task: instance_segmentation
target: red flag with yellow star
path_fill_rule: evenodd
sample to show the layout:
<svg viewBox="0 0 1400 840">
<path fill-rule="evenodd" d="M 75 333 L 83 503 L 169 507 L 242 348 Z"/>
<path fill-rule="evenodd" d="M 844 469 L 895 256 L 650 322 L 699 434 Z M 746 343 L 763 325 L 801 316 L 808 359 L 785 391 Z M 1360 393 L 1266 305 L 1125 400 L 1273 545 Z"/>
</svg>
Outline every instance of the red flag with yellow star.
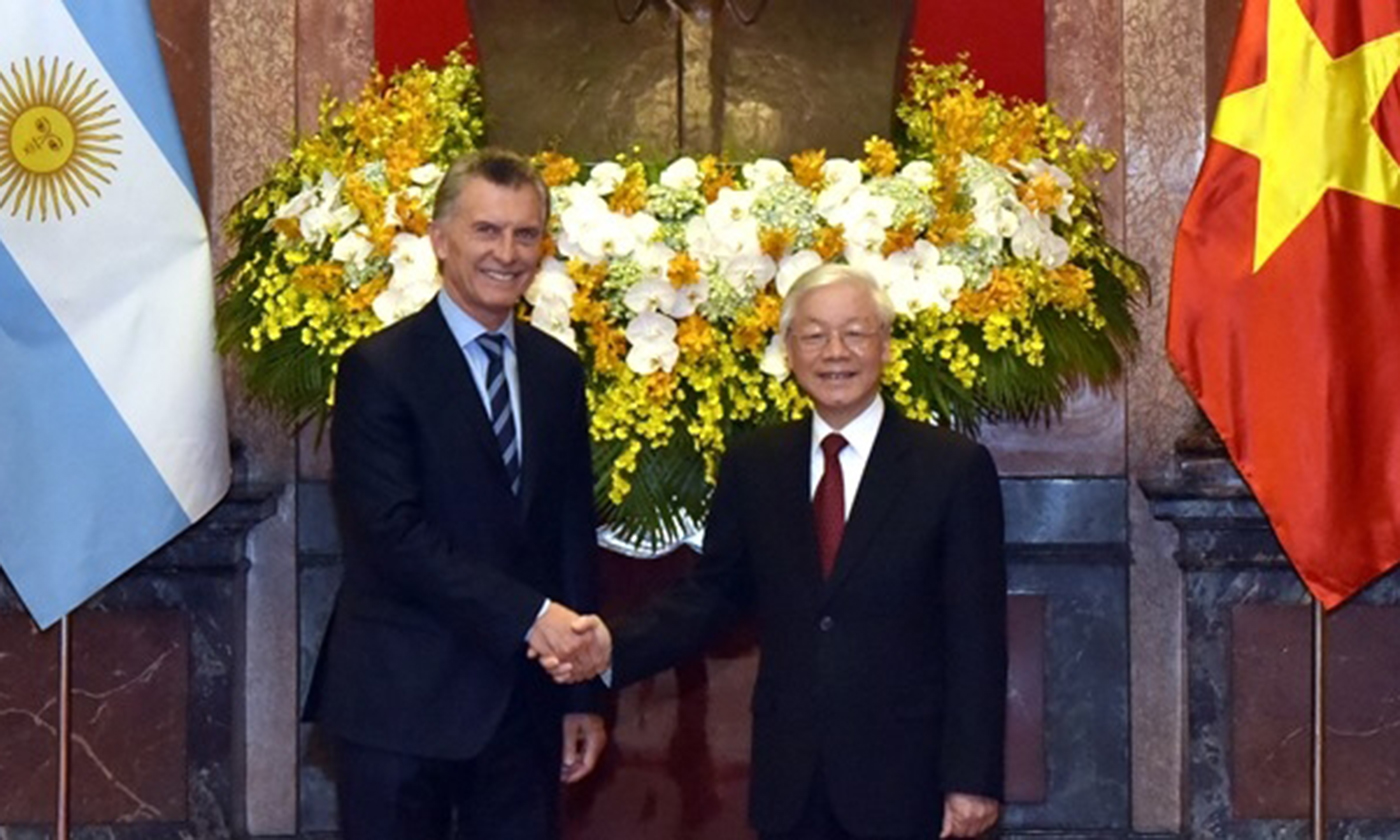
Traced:
<svg viewBox="0 0 1400 840">
<path fill-rule="evenodd" d="M 1167 340 L 1170 359 L 1223 439 L 1307 587 L 1325 605 L 1333 608 L 1400 562 L 1400 4 L 1393 0 L 1246 0 L 1225 87 L 1199 179 L 1187 205 L 1176 242 Z"/>
</svg>

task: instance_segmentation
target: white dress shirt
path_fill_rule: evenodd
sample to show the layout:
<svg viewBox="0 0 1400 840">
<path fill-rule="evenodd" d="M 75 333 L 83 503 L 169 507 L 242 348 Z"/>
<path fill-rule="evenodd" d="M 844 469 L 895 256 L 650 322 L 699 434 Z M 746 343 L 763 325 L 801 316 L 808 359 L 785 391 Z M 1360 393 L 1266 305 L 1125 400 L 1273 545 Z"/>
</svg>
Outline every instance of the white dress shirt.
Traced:
<svg viewBox="0 0 1400 840">
<path fill-rule="evenodd" d="M 481 335 L 492 332 L 459 307 L 444 290 L 437 295 L 438 304 L 454 337 L 466 360 L 478 393 L 489 416 L 490 400 L 487 390 L 486 373 L 489 360 L 485 351 L 477 340 Z M 503 324 L 493 332 L 506 337 L 503 362 L 510 398 L 512 416 L 516 430 L 517 450 L 523 466 L 524 458 L 520 400 L 520 389 L 514 330 L 514 318 L 507 318 Z"/>
<path fill-rule="evenodd" d="M 816 489 L 825 470 L 825 460 L 821 445 L 822 440 L 832 432 L 840 433 L 848 443 L 838 455 L 841 466 L 843 480 L 845 516 L 848 520 L 885 411 L 883 399 L 877 395 L 870 405 L 842 429 L 834 429 L 817 413 L 813 412 L 810 463 L 810 479 L 809 492 L 814 498 Z"/>
</svg>

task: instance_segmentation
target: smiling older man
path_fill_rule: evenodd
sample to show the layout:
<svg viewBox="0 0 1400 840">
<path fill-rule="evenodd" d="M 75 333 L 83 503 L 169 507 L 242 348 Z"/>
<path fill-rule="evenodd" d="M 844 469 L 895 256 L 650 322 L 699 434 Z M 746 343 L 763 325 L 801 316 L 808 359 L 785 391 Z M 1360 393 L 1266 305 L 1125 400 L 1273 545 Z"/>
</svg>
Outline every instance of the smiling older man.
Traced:
<svg viewBox="0 0 1400 840">
<path fill-rule="evenodd" d="M 881 374 L 889 358 L 892 311 L 888 298 L 868 274 L 846 266 L 823 266 L 799 278 L 786 297 L 780 325 L 791 370 L 816 409 L 808 420 L 760 431 L 735 444 L 723 462 L 707 526 L 703 557 L 688 577 L 615 629 L 612 677 L 619 686 L 650 675 L 695 652 L 732 614 L 749 611 L 757 617 L 761 658 L 754 696 L 750 819 L 766 840 L 973 837 L 995 824 L 1002 790 L 1006 661 L 1002 504 L 995 467 L 986 449 L 950 431 L 907 420 L 879 396 Z"/>
</svg>

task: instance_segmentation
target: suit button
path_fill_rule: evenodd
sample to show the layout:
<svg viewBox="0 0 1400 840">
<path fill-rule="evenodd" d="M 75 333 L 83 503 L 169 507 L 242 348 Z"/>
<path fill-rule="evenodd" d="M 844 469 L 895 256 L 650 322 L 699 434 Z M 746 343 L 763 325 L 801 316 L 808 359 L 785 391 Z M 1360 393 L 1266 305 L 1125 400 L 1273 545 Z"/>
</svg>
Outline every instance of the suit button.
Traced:
<svg viewBox="0 0 1400 840">
<path fill-rule="evenodd" d="M 834 620 L 830 615 L 821 617 L 818 624 L 820 631 L 825 632 L 831 631 L 834 625 Z"/>
</svg>

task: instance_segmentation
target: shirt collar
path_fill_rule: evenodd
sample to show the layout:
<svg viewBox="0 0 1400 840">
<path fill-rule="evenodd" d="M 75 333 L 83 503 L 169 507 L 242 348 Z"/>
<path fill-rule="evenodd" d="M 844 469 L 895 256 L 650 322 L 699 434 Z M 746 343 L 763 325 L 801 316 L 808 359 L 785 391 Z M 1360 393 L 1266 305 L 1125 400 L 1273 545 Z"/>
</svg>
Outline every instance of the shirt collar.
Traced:
<svg viewBox="0 0 1400 840">
<path fill-rule="evenodd" d="M 484 333 L 491 332 L 466 312 L 443 290 L 438 292 L 437 301 L 449 328 L 459 347 L 466 348 Z M 514 330 L 514 318 L 508 318 L 495 333 L 505 336 L 508 346 L 513 347 L 515 343 Z"/>
<path fill-rule="evenodd" d="M 850 446 L 863 455 L 869 455 L 882 422 L 885 409 L 883 398 L 877 396 L 865 410 L 839 431 Z M 812 447 L 819 448 L 822 440 L 829 434 L 835 431 L 815 410 L 812 414 Z"/>
</svg>

